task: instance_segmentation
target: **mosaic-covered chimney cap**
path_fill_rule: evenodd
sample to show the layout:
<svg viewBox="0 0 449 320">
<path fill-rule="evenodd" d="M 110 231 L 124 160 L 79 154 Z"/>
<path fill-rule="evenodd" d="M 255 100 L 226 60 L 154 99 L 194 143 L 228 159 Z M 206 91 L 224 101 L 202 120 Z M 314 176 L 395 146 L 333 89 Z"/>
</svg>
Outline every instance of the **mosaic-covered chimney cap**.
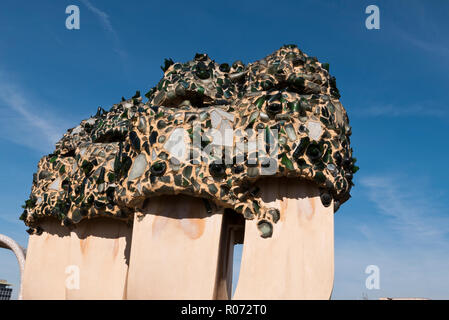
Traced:
<svg viewBox="0 0 449 320">
<path fill-rule="evenodd" d="M 56 217 L 66 226 L 74 225 L 82 220 L 101 216 L 130 221 L 146 199 L 156 196 L 182 194 L 203 198 L 209 213 L 216 206 L 233 209 L 248 219 L 256 219 L 262 236 L 269 237 L 279 217 L 278 209 L 262 207 L 256 180 L 267 177 L 304 179 L 315 183 L 321 189 L 321 200 L 326 207 L 333 203 L 335 210 L 349 198 L 353 175 L 357 170 L 350 146 L 351 130 L 346 112 L 339 100 L 340 96 L 335 78 L 329 75 L 329 65 L 303 53 L 294 45 L 286 45 L 263 59 L 246 65 L 239 61 L 232 63 L 217 63 L 205 54 L 196 54 L 193 60 L 183 63 L 175 63 L 170 59 L 166 59 L 163 66 L 164 76 L 159 83 L 146 94 L 148 101 L 144 103 L 139 91 L 129 100 L 123 99 L 108 111 L 98 107 L 96 115 L 80 123 L 77 127 L 70 129 L 56 145 L 56 151 L 40 160 L 33 182 L 32 192 L 21 218 L 30 228 L 30 232 L 42 232 L 39 224 L 41 217 Z"/>
</svg>

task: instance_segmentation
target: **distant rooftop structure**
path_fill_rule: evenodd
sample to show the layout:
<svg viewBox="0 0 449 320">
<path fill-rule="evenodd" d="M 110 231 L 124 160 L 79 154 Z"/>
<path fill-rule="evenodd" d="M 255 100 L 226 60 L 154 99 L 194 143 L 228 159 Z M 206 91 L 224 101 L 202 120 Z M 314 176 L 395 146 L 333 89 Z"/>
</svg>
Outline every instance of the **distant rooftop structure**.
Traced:
<svg viewBox="0 0 449 320">
<path fill-rule="evenodd" d="M 0 300 L 10 300 L 12 292 L 12 288 L 7 288 L 13 286 L 5 281 L 7 280 L 0 280 Z"/>
<path fill-rule="evenodd" d="M 432 300 L 428 298 L 416 297 L 381 297 L 383 298 L 379 298 L 379 300 Z"/>
</svg>

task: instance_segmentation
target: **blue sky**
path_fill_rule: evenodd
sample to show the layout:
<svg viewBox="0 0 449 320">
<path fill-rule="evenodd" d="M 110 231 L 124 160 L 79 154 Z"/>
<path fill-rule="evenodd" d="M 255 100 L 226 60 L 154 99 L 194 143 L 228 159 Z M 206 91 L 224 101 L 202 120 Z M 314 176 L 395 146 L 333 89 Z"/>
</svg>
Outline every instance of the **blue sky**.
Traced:
<svg viewBox="0 0 449 320">
<path fill-rule="evenodd" d="M 14 238 L 25 247 L 27 243 L 26 227 L 18 220 L 23 202 L 28 196 L 39 159 L 53 150 L 53 145 L 64 132 L 96 112 L 98 106 L 108 108 L 123 96 L 130 97 L 138 90 L 145 92 L 160 80 L 162 60 L 169 57 L 176 61 L 190 61 L 196 52 L 205 52 L 218 62 L 232 62 L 239 59 L 246 63 L 262 58 L 287 43 L 296 43 L 306 53 L 330 64 L 330 71 L 335 77 L 353 128 L 352 145 L 361 170 L 355 176 L 352 198 L 335 214 L 335 272 L 334 299 L 374 299 L 384 296 L 416 296 L 449 300 L 449 210 L 446 204 L 449 194 L 448 136 L 449 128 L 449 40 L 449 2 L 443 0 L 425 1 L 318 1 L 200 1 L 54 1 L 46 0 L 27 2 L 3 0 L 0 8 L 0 232 Z M 12 253 L 0 250 L 0 279 L 6 279 L 18 288 L 19 276 L 17 264 Z M 376 264 L 380 269 L 380 290 L 368 290 L 365 286 L 365 267 Z M 380 7 L 380 30 L 367 30 L 365 8 L 372 3 Z M 80 6 L 80 30 L 67 30 L 65 8 L 72 4 Z"/>
</svg>

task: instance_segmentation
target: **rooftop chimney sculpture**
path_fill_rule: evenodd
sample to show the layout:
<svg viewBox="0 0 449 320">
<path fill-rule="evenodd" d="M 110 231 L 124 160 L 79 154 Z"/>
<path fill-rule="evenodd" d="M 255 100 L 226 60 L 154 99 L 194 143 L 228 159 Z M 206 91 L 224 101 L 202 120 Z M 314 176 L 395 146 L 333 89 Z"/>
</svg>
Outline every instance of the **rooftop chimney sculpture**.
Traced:
<svg viewBox="0 0 449 320">
<path fill-rule="evenodd" d="M 146 94 L 148 101 L 144 103 L 140 93 L 127 100 L 123 98 L 108 111 L 98 107 L 97 114 L 69 130 L 57 144 L 54 153 L 42 158 L 33 179 L 32 192 L 21 218 L 29 228 L 30 238 L 24 277 L 24 298 L 93 299 L 230 299 L 233 243 L 244 243 L 240 278 L 234 299 L 328 299 L 333 289 L 333 213 L 349 198 L 353 175 L 357 170 L 350 146 L 351 130 L 346 112 L 340 102 L 335 78 L 329 74 L 329 65 L 305 54 L 294 45 L 286 45 L 263 59 L 246 65 L 239 61 L 219 64 L 204 54 L 196 54 L 193 60 L 183 63 L 165 60 L 162 80 Z M 35 277 L 47 282 L 47 289 L 42 289 Z M 73 276 L 72 288 L 67 288 L 67 276 Z M 79 273 L 70 274 L 70 265 Z"/>
</svg>

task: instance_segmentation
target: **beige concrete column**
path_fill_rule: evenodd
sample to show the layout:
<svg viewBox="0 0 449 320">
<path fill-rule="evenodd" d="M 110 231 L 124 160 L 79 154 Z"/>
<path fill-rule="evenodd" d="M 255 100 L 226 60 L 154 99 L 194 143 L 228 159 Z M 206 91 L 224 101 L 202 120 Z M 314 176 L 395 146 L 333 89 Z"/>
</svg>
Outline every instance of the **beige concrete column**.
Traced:
<svg viewBox="0 0 449 320">
<path fill-rule="evenodd" d="M 80 290 L 66 290 L 66 299 L 124 299 L 126 292 L 126 282 L 128 270 L 131 244 L 132 229 L 123 222 L 111 219 L 101 218 L 81 222 L 79 226 L 71 232 L 70 247 L 70 261 L 72 265 L 79 265 L 80 269 Z"/>
<path fill-rule="evenodd" d="M 233 299 L 329 299 L 332 293 L 334 274 L 334 222 L 333 204 L 327 208 L 322 205 L 318 188 L 312 184 L 297 179 L 288 180 L 284 178 L 263 180 L 258 183 L 261 189 L 263 202 L 266 206 L 278 208 L 280 212 L 280 219 L 274 226 L 273 237 L 264 239 L 260 237 L 256 221 L 246 221 L 243 252 L 239 279 L 235 294 Z"/>
<path fill-rule="evenodd" d="M 62 227 L 57 219 L 47 219 L 40 224 L 44 231 L 41 235 L 30 235 L 23 283 L 23 299 L 123 299 L 125 292 L 132 229 L 121 221 L 103 218 L 98 218 L 80 222 L 72 231 L 66 227 Z"/>
<path fill-rule="evenodd" d="M 23 288 L 23 299 L 66 299 L 65 288 L 65 282 L 67 277 L 65 270 L 69 264 L 70 244 L 70 230 L 60 226 L 60 222 L 55 219 L 47 219 L 40 224 L 45 231 L 40 235 L 33 234 L 29 237 L 22 288 Z"/>
<path fill-rule="evenodd" d="M 148 199 L 142 211 L 143 215 L 136 214 L 133 229 L 133 239 L 128 279 L 127 294 L 127 299 L 213 299 L 217 297 L 218 284 L 220 244 L 223 214 L 223 209 L 208 214 L 202 199 L 178 195 L 176 196 L 164 196 Z"/>
</svg>

